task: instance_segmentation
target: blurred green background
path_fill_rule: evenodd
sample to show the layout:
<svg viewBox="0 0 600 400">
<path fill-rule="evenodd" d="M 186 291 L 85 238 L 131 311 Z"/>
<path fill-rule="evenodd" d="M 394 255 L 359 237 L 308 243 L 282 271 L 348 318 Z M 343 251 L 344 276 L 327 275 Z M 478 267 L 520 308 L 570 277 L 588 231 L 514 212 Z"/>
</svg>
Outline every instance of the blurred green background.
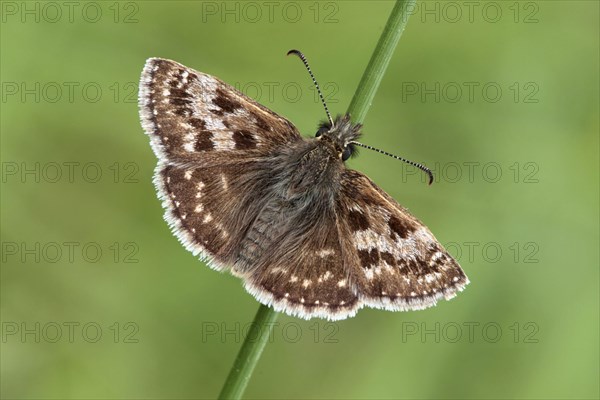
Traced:
<svg viewBox="0 0 600 400">
<path fill-rule="evenodd" d="M 295 2 L 1 2 L 1 156 L 2 162 L 1 397 L 6 399 L 89 398 L 131 399 L 206 398 L 217 396 L 258 305 L 235 278 L 210 270 L 188 253 L 169 232 L 151 181 L 156 159 L 138 122 L 137 82 L 146 57 L 167 57 L 225 80 L 294 122 L 309 137 L 325 115 L 301 62 L 284 54 L 291 48 L 301 49 L 309 59 L 334 114 L 345 112 L 393 4 L 389 1 Z M 418 2 L 365 121 L 363 142 L 434 167 L 437 182 L 429 188 L 420 174 L 391 159 L 365 150 L 349 166 L 364 172 L 423 221 L 459 260 L 472 282 L 456 299 L 423 312 L 396 313 L 364 309 L 354 318 L 336 323 L 305 321 L 282 315 L 246 393 L 249 398 L 599 398 L 598 152 L 599 139 L 599 3 L 594 1 Z"/>
</svg>

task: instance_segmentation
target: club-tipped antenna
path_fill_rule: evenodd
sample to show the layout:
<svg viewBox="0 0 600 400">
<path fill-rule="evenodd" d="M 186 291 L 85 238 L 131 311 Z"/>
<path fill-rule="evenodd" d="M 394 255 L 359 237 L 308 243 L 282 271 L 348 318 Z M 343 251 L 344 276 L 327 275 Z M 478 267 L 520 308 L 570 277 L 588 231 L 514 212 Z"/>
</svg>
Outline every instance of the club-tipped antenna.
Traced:
<svg viewBox="0 0 600 400">
<path fill-rule="evenodd" d="M 324 107 L 329 121 L 332 127 L 334 125 L 333 120 L 327 106 L 324 98 L 322 94 L 319 86 L 314 75 L 311 70 L 307 60 L 303 53 L 298 50 L 293 49 L 288 51 L 287 55 L 293 54 L 298 56 L 301 60 L 309 73 L 316 88 L 319 96 Z"/>
<path fill-rule="evenodd" d="M 433 173 L 430 169 L 419 163 L 411 161 L 399 156 L 397 156 L 387 152 L 371 146 L 367 145 L 354 141 L 350 142 L 350 143 L 367 149 L 372 150 L 391 157 L 399 160 L 416 167 L 429 175 L 429 185 L 431 185 L 434 179 Z"/>
</svg>

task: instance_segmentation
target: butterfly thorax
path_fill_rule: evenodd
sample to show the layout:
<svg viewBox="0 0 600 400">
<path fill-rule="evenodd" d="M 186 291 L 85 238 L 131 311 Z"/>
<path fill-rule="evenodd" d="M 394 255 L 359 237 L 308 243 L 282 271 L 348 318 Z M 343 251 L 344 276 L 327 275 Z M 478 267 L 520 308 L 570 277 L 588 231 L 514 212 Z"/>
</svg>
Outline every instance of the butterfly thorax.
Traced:
<svg viewBox="0 0 600 400">
<path fill-rule="evenodd" d="M 360 136 L 360 124 L 353 125 L 350 120 L 350 116 L 347 114 L 336 118 L 333 124 L 325 123 L 321 125 L 315 139 L 302 140 L 287 148 L 282 153 L 285 158 L 272 161 L 272 168 L 267 168 L 276 182 L 275 186 L 280 188 L 278 195 L 285 199 L 291 201 L 305 209 L 320 211 L 333 208 L 339 188 L 342 174 L 346 168 L 343 162 L 351 156 L 354 150 L 351 142 Z"/>
<path fill-rule="evenodd" d="M 343 171 L 345 167 L 339 157 L 338 152 L 333 142 L 322 141 L 313 139 L 309 139 L 301 142 L 291 150 L 294 154 L 290 158 L 295 161 L 273 165 L 274 175 L 278 175 L 278 185 L 281 190 L 281 195 L 290 200 L 301 200 L 305 202 L 331 200 Z"/>
</svg>

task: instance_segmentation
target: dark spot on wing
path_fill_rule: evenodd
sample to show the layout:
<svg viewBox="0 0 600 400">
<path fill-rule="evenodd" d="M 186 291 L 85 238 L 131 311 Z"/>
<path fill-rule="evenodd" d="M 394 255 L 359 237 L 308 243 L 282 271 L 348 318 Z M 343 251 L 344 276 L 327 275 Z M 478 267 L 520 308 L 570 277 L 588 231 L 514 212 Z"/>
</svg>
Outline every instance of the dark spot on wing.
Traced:
<svg viewBox="0 0 600 400">
<path fill-rule="evenodd" d="M 364 230 L 369 228 L 369 222 L 366 216 L 360 212 L 355 210 L 351 210 L 348 214 L 348 222 L 350 227 L 355 231 Z"/>
<path fill-rule="evenodd" d="M 196 142 L 194 147 L 196 151 L 206 151 L 211 150 L 214 148 L 214 144 L 212 140 L 213 134 L 209 131 L 202 131 L 198 133 Z"/>
<path fill-rule="evenodd" d="M 169 99 L 169 103 L 176 106 L 188 106 L 192 104 L 192 100 L 189 98 L 178 98 L 170 97 Z"/>
<path fill-rule="evenodd" d="M 270 130 L 270 126 L 267 124 L 265 120 L 256 114 L 254 114 L 254 118 L 256 119 L 256 126 L 260 129 L 265 131 L 269 131 Z"/>
<path fill-rule="evenodd" d="M 220 89 L 217 89 L 217 93 L 216 97 L 212 101 L 212 103 L 219 107 L 223 112 L 230 113 L 234 112 L 236 109 L 241 108 L 241 104 L 232 99 L 227 93 Z"/>
<path fill-rule="evenodd" d="M 426 262 L 422 259 L 418 257 L 416 259 L 412 259 L 412 258 L 408 260 L 406 266 L 408 270 L 411 273 L 417 276 L 421 276 L 431 272 L 431 268 L 429 268 Z"/>
<path fill-rule="evenodd" d="M 373 266 L 377 266 L 379 261 L 379 253 L 377 249 L 371 249 L 370 251 L 364 250 L 359 250 L 358 253 L 363 268 L 368 269 L 372 268 Z"/>
<path fill-rule="evenodd" d="M 190 108 L 186 107 L 178 107 L 172 112 L 178 116 L 187 117 L 191 116 L 193 112 L 192 111 Z"/>
<path fill-rule="evenodd" d="M 168 95 L 172 98 L 183 99 L 191 99 L 192 95 L 186 90 L 182 89 L 170 89 L 170 95 Z"/>
<path fill-rule="evenodd" d="M 390 221 L 389 219 L 388 224 L 392 232 L 396 233 L 400 238 L 405 239 L 409 236 L 408 235 L 416 230 L 416 226 L 413 223 L 406 219 L 400 219 L 395 216 L 391 216 Z"/>
<path fill-rule="evenodd" d="M 204 120 L 196 118 L 192 118 L 187 122 L 195 128 L 200 129 L 202 130 L 206 128 L 206 124 Z"/>
<path fill-rule="evenodd" d="M 387 263 L 388 265 L 393 266 L 397 265 L 397 261 L 396 259 L 391 253 L 387 252 L 381 252 L 380 255 L 381 259 Z"/>
<path fill-rule="evenodd" d="M 256 147 L 257 144 L 253 134 L 246 130 L 238 130 L 233 133 L 233 139 L 235 143 L 235 148 L 241 150 L 257 148 Z"/>
</svg>

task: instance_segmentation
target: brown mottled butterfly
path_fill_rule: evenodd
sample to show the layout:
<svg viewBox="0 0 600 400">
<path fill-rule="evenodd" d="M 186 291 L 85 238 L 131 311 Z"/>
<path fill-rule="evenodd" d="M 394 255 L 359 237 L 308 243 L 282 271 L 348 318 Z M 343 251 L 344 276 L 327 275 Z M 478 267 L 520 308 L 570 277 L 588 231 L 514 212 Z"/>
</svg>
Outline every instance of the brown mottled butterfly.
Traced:
<svg viewBox="0 0 600 400">
<path fill-rule="evenodd" d="M 152 58 L 145 63 L 140 82 L 139 105 L 142 124 L 158 160 L 154 180 L 169 226 L 186 248 L 217 270 L 227 270 L 242 279 L 247 290 L 261 302 L 288 314 L 305 318 L 319 317 L 335 320 L 352 316 L 363 306 L 395 311 L 423 309 L 432 306 L 441 298 L 450 299 L 469 282 L 460 267 L 424 225 L 362 173 L 346 168 L 345 161 L 355 152 L 355 146 L 371 147 L 357 142 L 362 125 L 352 123 L 348 114 L 332 119 L 325 104 L 328 120 L 320 125 L 314 138 L 303 138 L 292 123 L 213 76 L 196 71 L 171 60 Z M 302 53 L 292 50 L 306 65 L 318 90 L 318 85 Z M 419 164 L 411 163 L 431 174 L 429 170 Z"/>
</svg>

